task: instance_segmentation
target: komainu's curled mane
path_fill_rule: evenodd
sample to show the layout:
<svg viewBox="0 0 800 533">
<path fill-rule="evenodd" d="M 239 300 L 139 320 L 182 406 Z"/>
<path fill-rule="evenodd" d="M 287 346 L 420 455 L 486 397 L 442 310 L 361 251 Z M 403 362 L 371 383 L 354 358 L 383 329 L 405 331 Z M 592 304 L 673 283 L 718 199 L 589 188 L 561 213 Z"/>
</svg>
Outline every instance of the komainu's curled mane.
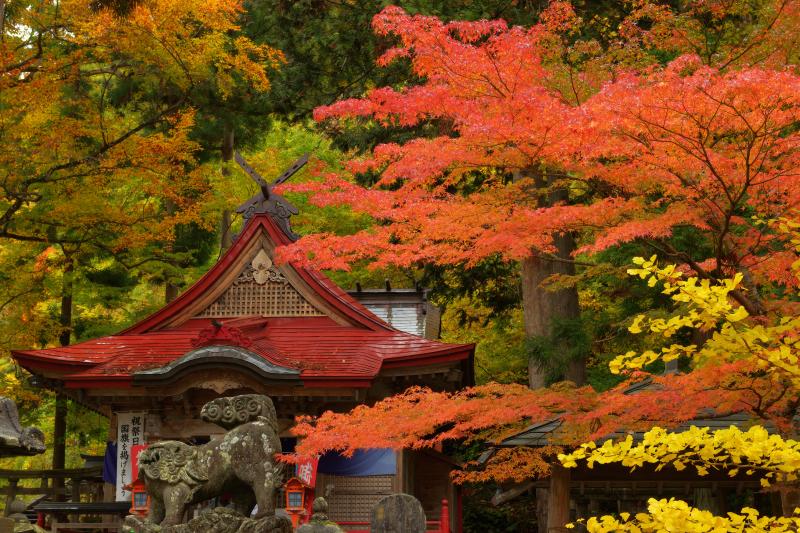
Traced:
<svg viewBox="0 0 800 533">
<path fill-rule="evenodd" d="M 219 398 L 205 404 L 201 412 L 201 418 L 205 421 L 213 423 L 226 429 L 231 429 L 245 423 L 253 421 L 259 418 L 264 418 L 277 429 L 277 417 L 274 405 L 270 398 L 264 395 L 249 394 Z"/>
<path fill-rule="evenodd" d="M 196 486 L 208 480 L 208 468 L 205 462 L 196 460 L 198 453 L 198 448 L 178 441 L 163 441 L 149 446 L 139 454 L 139 468 L 141 473 L 145 478 L 156 479 L 172 484 L 183 482 L 192 487 Z"/>
</svg>

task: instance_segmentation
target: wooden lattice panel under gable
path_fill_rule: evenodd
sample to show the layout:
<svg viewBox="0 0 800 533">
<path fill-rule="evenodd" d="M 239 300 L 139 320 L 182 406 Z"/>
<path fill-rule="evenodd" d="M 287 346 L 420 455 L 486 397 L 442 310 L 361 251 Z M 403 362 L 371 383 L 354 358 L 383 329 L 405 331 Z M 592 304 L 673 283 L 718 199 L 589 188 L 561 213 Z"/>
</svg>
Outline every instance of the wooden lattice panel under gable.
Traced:
<svg viewBox="0 0 800 533">
<path fill-rule="evenodd" d="M 239 275 L 225 292 L 213 303 L 200 313 L 197 317 L 214 318 L 249 316 L 282 317 L 313 316 L 324 315 L 310 303 L 293 287 L 289 281 L 273 264 L 267 253 L 262 249 L 256 255 L 253 260 L 244 267 Z"/>
</svg>

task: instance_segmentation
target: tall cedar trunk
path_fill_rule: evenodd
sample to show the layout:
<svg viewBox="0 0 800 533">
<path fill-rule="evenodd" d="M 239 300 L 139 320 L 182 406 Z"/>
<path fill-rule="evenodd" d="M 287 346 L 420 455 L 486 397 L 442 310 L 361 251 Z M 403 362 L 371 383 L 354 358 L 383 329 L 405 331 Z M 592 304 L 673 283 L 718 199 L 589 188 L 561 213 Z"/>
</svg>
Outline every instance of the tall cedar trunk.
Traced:
<svg viewBox="0 0 800 533">
<path fill-rule="evenodd" d="M 533 251 L 531 256 L 521 262 L 522 305 L 525 332 L 527 337 L 545 337 L 550 335 L 554 318 L 570 319 L 578 318 L 580 314 L 577 291 L 574 287 L 556 291 L 547 290 L 541 286 L 553 274 L 573 275 L 575 268 L 571 255 L 575 248 L 574 237 L 568 233 L 553 235 L 555 260 Z M 562 527 L 569 522 L 570 472 L 559 465 L 553 465 L 550 478 L 550 487 L 536 489 L 536 510 L 538 533 L 548 533 L 568 531 Z M 538 204 L 544 207 L 568 199 L 568 191 L 558 188 L 548 190 L 553 184 L 553 178 L 533 168 L 528 175 L 534 176 L 535 193 L 539 193 Z M 543 368 L 531 357 L 528 368 L 530 389 L 545 387 L 547 368 Z M 570 364 L 564 377 L 582 386 L 585 381 L 585 361 L 578 361 Z"/>
<path fill-rule="evenodd" d="M 230 176 L 230 171 L 227 165 L 233 158 L 234 152 L 234 132 L 231 126 L 226 126 L 224 131 L 221 152 L 223 163 L 221 171 L 224 177 Z M 223 209 L 221 216 L 221 233 L 220 247 L 223 252 L 227 250 L 232 244 L 231 221 L 231 209 Z"/>
<path fill-rule="evenodd" d="M 557 318 L 579 318 L 578 294 L 575 288 L 571 288 L 554 291 L 543 288 L 541 284 L 554 274 L 563 274 L 570 275 L 575 273 L 574 265 L 569 262 L 562 262 L 541 257 L 530 257 L 522 261 L 522 299 L 525 333 L 529 337 L 550 335 L 553 320 Z M 569 260 L 575 245 L 573 237 L 568 234 L 554 235 L 558 258 Z M 529 362 L 529 386 L 533 389 L 545 386 L 546 369 L 539 366 L 532 358 Z M 577 361 L 570 364 L 566 372 L 565 378 L 581 386 L 585 381 L 585 362 Z"/>
<path fill-rule="evenodd" d="M 63 271 L 61 303 L 59 322 L 61 329 L 59 340 L 61 346 L 68 346 L 71 341 L 73 308 L 74 270 L 74 262 L 68 254 Z M 67 398 L 61 392 L 56 392 L 56 404 L 55 408 L 52 469 L 64 469 L 66 465 L 66 427 L 68 408 Z M 54 485 L 59 488 L 63 487 L 63 480 L 54 480 Z"/>
<path fill-rule="evenodd" d="M 523 260 L 521 266 L 522 288 L 522 302 L 525 332 L 528 337 L 550 336 L 554 318 L 574 319 L 580 316 L 577 289 L 573 287 L 556 291 L 547 290 L 541 286 L 549 277 L 555 274 L 573 275 L 575 270 L 571 255 L 575 248 L 574 237 L 569 233 L 553 235 L 556 260 L 533 252 L 532 256 Z M 568 199 L 568 192 L 562 188 L 549 189 L 555 180 L 552 176 L 543 175 L 541 171 L 533 170 L 535 191 L 539 193 L 538 204 L 544 207 Z M 533 390 L 545 386 L 546 368 L 541 368 L 532 358 L 529 362 L 529 385 Z M 585 381 L 585 361 L 575 361 L 566 371 L 565 378 L 581 386 Z"/>
</svg>

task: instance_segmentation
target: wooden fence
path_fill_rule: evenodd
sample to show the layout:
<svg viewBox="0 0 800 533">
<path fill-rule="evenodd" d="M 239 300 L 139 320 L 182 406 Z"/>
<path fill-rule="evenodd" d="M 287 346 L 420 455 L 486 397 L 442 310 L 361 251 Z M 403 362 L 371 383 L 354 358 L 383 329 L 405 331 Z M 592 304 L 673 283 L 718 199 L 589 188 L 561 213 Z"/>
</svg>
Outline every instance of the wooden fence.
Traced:
<svg viewBox="0 0 800 533">
<path fill-rule="evenodd" d="M 74 502 L 80 502 L 83 495 L 87 500 L 96 501 L 102 498 L 102 466 L 84 468 L 57 470 L 18 470 L 0 469 L 0 480 L 6 480 L 7 486 L 0 487 L 0 495 L 5 495 L 5 502 L 6 514 L 11 502 L 19 496 L 41 496 L 54 501 L 69 499 Z M 32 480 L 36 486 L 28 486 L 27 480 Z"/>
</svg>

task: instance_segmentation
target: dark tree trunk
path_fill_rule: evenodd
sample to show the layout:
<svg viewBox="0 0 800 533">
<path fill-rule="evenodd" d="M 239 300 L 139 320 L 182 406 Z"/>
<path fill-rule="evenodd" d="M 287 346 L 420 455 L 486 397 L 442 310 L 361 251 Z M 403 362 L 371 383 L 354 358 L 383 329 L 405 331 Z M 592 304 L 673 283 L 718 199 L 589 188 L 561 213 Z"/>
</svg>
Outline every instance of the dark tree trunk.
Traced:
<svg viewBox="0 0 800 533">
<path fill-rule="evenodd" d="M 221 149 L 223 164 L 221 172 L 225 176 L 230 176 L 230 171 L 227 165 L 233 158 L 234 154 L 234 131 L 230 126 L 226 126 L 223 137 L 222 149 Z M 232 245 L 231 218 L 232 214 L 230 209 L 223 209 L 221 216 L 221 232 L 220 247 L 222 252 L 226 251 Z"/>
<path fill-rule="evenodd" d="M 176 298 L 180 293 L 180 287 L 174 283 L 169 275 L 165 281 L 165 289 L 164 296 L 165 304 L 168 304 Z M 164 207 L 167 213 L 170 215 L 174 214 L 177 208 L 173 202 L 167 199 Z M 170 241 L 165 247 L 168 255 L 175 251 L 173 245 Z M 175 267 L 179 266 L 177 261 L 173 259 L 168 259 L 168 262 Z"/>
<path fill-rule="evenodd" d="M 165 286 L 165 303 L 169 303 L 175 299 L 180 293 L 180 288 L 176 285 L 168 281 Z"/>
<path fill-rule="evenodd" d="M 71 340 L 73 313 L 74 267 L 74 260 L 67 254 L 63 270 L 61 304 L 59 324 L 61 329 L 59 340 L 61 346 L 68 346 Z M 56 391 L 56 400 L 54 420 L 53 450 L 52 469 L 64 469 L 66 465 L 66 431 L 68 408 L 68 399 L 62 394 Z M 54 485 L 63 488 L 63 480 L 54 480 Z"/>
<path fill-rule="evenodd" d="M 541 284 L 554 274 L 572 275 L 576 272 L 571 253 L 575 250 L 575 239 L 570 233 L 553 234 L 553 240 L 556 250 L 554 259 L 534 250 L 531 257 L 524 259 L 521 263 L 522 291 L 522 302 L 525 332 L 528 337 L 545 337 L 551 334 L 554 319 L 574 319 L 580 316 L 577 291 L 575 287 L 556 291 L 546 290 Z M 552 188 L 554 180 L 552 176 L 543 175 L 541 171 L 535 170 L 534 189 L 533 194 L 539 194 L 538 204 L 543 207 L 567 200 L 569 195 L 564 188 Z M 529 362 L 529 386 L 533 389 L 544 387 L 547 370 L 532 359 Z M 581 386 L 585 381 L 585 361 L 578 361 L 571 364 L 564 377 Z"/>
<path fill-rule="evenodd" d="M 4 42 L 5 24 L 6 4 L 6 0 L 0 0 L 0 43 Z"/>
<path fill-rule="evenodd" d="M 74 264 L 72 259 L 68 255 L 63 270 L 61 303 L 59 323 L 60 327 L 59 341 L 61 346 L 67 346 L 71 344 L 72 324 L 73 294 L 73 286 Z"/>
</svg>

